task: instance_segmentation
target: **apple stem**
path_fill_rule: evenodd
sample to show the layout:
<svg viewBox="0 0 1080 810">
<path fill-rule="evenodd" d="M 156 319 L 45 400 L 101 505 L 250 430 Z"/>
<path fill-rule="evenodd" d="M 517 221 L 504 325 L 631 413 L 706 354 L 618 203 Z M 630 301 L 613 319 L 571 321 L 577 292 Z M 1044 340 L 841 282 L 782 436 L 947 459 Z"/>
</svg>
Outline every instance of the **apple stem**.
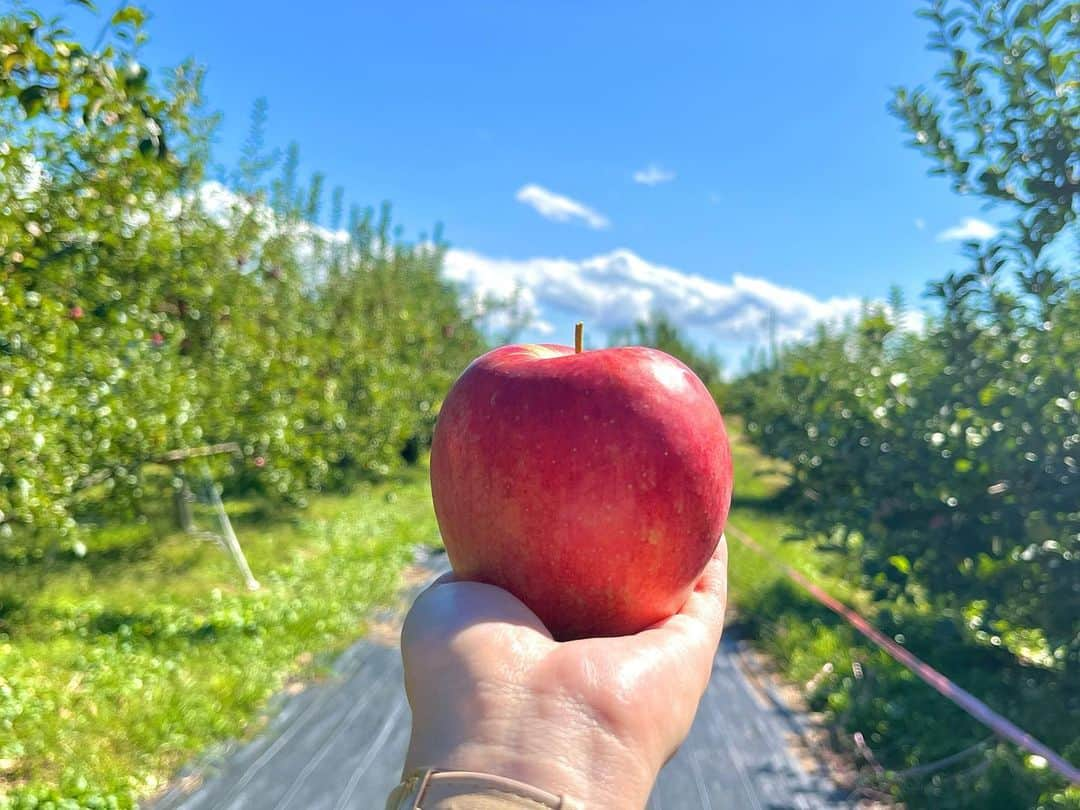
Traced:
<svg viewBox="0 0 1080 810">
<path fill-rule="evenodd" d="M 575 353 L 581 353 L 583 349 L 583 330 L 584 326 L 582 321 L 575 324 Z"/>
</svg>

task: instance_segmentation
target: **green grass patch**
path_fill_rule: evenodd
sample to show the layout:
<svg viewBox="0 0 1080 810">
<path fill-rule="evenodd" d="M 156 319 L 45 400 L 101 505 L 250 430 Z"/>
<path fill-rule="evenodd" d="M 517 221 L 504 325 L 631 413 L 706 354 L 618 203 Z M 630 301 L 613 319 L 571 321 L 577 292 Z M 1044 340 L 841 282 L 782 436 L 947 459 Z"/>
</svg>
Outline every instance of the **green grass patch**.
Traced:
<svg viewBox="0 0 1080 810">
<path fill-rule="evenodd" d="M 836 595 L 851 599 L 859 596 L 842 574 L 834 555 L 822 551 L 812 542 L 796 539 L 797 518 L 787 508 L 792 498 L 788 491 L 784 465 L 761 454 L 743 435 L 739 419 L 728 419 L 735 475 L 735 488 L 730 524 L 748 534 L 769 553 L 766 558 L 748 549 L 732 537 L 728 538 L 730 558 L 729 574 L 732 604 L 737 608 L 755 608 L 771 589 L 786 581 L 780 563 L 792 566 L 829 589 Z"/>
<path fill-rule="evenodd" d="M 398 586 L 400 572 L 417 544 L 437 543 L 437 529 L 430 505 L 426 469 L 416 468 L 385 484 L 362 486 L 351 494 L 315 496 L 305 509 L 286 511 L 254 499 L 228 501 L 226 505 L 261 590 L 247 592 L 231 559 L 215 544 L 147 524 L 99 528 L 86 539 L 87 553 L 81 558 L 66 550 L 43 559 L 0 566 L 0 808 L 126 807 L 161 788 L 175 770 L 208 745 L 242 735 L 268 699 L 289 679 L 317 676 L 364 628 L 364 618 L 374 606 L 389 603 Z M 213 525 L 207 515 L 200 515 L 199 525 Z"/>
</svg>

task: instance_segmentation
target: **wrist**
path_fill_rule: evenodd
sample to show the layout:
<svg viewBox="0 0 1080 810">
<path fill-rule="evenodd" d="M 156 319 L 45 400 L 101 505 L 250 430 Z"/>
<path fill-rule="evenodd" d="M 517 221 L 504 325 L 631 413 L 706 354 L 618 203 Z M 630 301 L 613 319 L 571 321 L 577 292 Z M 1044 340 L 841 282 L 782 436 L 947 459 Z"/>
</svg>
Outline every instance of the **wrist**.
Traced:
<svg viewBox="0 0 1080 810">
<path fill-rule="evenodd" d="M 574 798 L 588 808 L 644 808 L 657 772 L 587 712 L 564 700 L 542 701 L 534 694 L 521 701 L 511 700 L 482 701 L 484 710 L 452 712 L 435 724 L 414 718 L 413 735 L 404 771 L 420 768 L 472 771 L 514 779 L 555 794 Z"/>
<path fill-rule="evenodd" d="M 591 765 L 574 765 L 567 762 L 508 752 L 502 747 L 492 747 L 484 745 L 465 744 L 450 751 L 439 761 L 408 760 L 406 764 L 406 773 L 418 767 L 481 773 L 513 779 L 544 791 L 576 800 L 585 808 L 644 808 L 648 798 L 648 787 L 644 788 L 621 770 L 605 773 Z"/>
</svg>

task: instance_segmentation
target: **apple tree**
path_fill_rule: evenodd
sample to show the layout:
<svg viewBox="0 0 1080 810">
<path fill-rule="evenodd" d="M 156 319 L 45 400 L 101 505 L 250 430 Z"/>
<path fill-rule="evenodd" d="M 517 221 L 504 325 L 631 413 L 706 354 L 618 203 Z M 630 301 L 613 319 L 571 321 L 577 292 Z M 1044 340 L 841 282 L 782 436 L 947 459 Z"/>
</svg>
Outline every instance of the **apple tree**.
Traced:
<svg viewBox="0 0 1080 810">
<path fill-rule="evenodd" d="M 1049 0 L 931 0 L 922 14 L 931 24 L 930 45 L 945 61 L 933 89 L 898 89 L 892 108 L 934 168 L 962 194 L 978 198 L 1012 220 L 996 239 L 965 246 L 966 265 L 929 286 L 934 309 L 919 332 L 899 329 L 900 302 L 868 309 L 856 323 L 784 350 L 774 368 L 756 371 L 734 386 L 751 435 L 766 451 L 791 462 L 792 487 L 802 496 L 805 530 L 845 556 L 888 616 L 936 614 L 954 644 L 1001 651 L 992 702 L 1061 751 L 1080 752 L 1076 726 L 1044 711 L 1054 705 L 1075 721 L 1080 712 L 1070 689 L 1080 670 L 1080 370 L 1080 277 L 1076 239 L 1080 197 L 1080 6 Z M 1018 771 L 1004 767 L 966 787 L 985 797 L 1020 795 L 1002 780 Z M 930 784 L 925 795 L 904 794 L 908 801 L 951 807 L 948 789 Z M 1057 783 L 1028 773 L 1023 801 L 1037 801 L 1040 789 Z M 940 640 L 919 654 L 944 654 Z M 910 758 L 916 744 L 897 753 Z"/>
<path fill-rule="evenodd" d="M 261 145 L 266 105 L 257 105 L 250 142 L 229 184 L 209 181 L 210 138 L 216 119 L 201 106 L 199 67 L 188 63 L 154 78 L 139 58 L 145 20 L 139 8 L 125 5 L 104 21 L 102 36 L 93 47 L 80 43 L 61 21 L 22 10 L 0 15 L 0 513 L 0 532 L 18 525 L 72 532 L 82 512 L 110 510 L 129 518 L 147 495 L 149 465 L 168 452 L 233 441 L 242 454 L 216 463 L 228 486 L 253 486 L 295 502 L 306 490 L 346 486 L 357 478 L 383 475 L 426 442 L 441 398 L 455 375 L 483 348 L 476 320 L 462 309 L 460 293 L 441 278 L 442 239 L 408 243 L 392 223 L 389 209 L 345 211 L 344 192 L 334 191 L 328 225 L 320 224 L 325 195 L 321 176 L 299 182 L 299 151 L 291 147 L 284 158 Z"/>
</svg>

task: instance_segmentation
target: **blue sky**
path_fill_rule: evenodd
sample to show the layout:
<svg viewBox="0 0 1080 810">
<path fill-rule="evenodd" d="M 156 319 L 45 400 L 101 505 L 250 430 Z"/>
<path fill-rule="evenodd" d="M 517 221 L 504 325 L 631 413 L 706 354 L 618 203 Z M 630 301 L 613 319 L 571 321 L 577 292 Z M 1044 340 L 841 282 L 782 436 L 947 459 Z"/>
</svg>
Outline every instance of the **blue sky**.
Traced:
<svg viewBox="0 0 1080 810">
<path fill-rule="evenodd" d="M 270 141 L 300 143 L 304 170 L 322 170 L 357 203 L 393 202 L 398 220 L 414 235 L 440 221 L 455 250 L 450 269 L 457 278 L 487 290 L 524 285 L 540 331 L 549 325 L 560 341 L 577 316 L 602 329 L 661 304 L 732 361 L 761 336 L 764 307 L 776 304 L 785 335 L 795 337 L 817 318 L 850 312 L 858 298 L 883 298 L 896 283 L 917 303 L 926 281 L 960 265 L 959 243 L 940 236 L 972 217 L 992 224 L 998 214 L 950 192 L 946 181 L 926 177 L 927 162 L 905 145 L 899 123 L 886 112 L 891 86 L 929 81 L 939 58 L 925 50 L 925 25 L 915 17 L 916 2 L 593 2 L 320 2 L 161 0 L 145 4 L 152 15 L 144 61 L 159 69 L 191 55 L 208 66 L 208 103 L 225 114 L 216 156 L 231 164 L 243 139 L 252 102 L 262 95 L 270 101 Z"/>
</svg>

